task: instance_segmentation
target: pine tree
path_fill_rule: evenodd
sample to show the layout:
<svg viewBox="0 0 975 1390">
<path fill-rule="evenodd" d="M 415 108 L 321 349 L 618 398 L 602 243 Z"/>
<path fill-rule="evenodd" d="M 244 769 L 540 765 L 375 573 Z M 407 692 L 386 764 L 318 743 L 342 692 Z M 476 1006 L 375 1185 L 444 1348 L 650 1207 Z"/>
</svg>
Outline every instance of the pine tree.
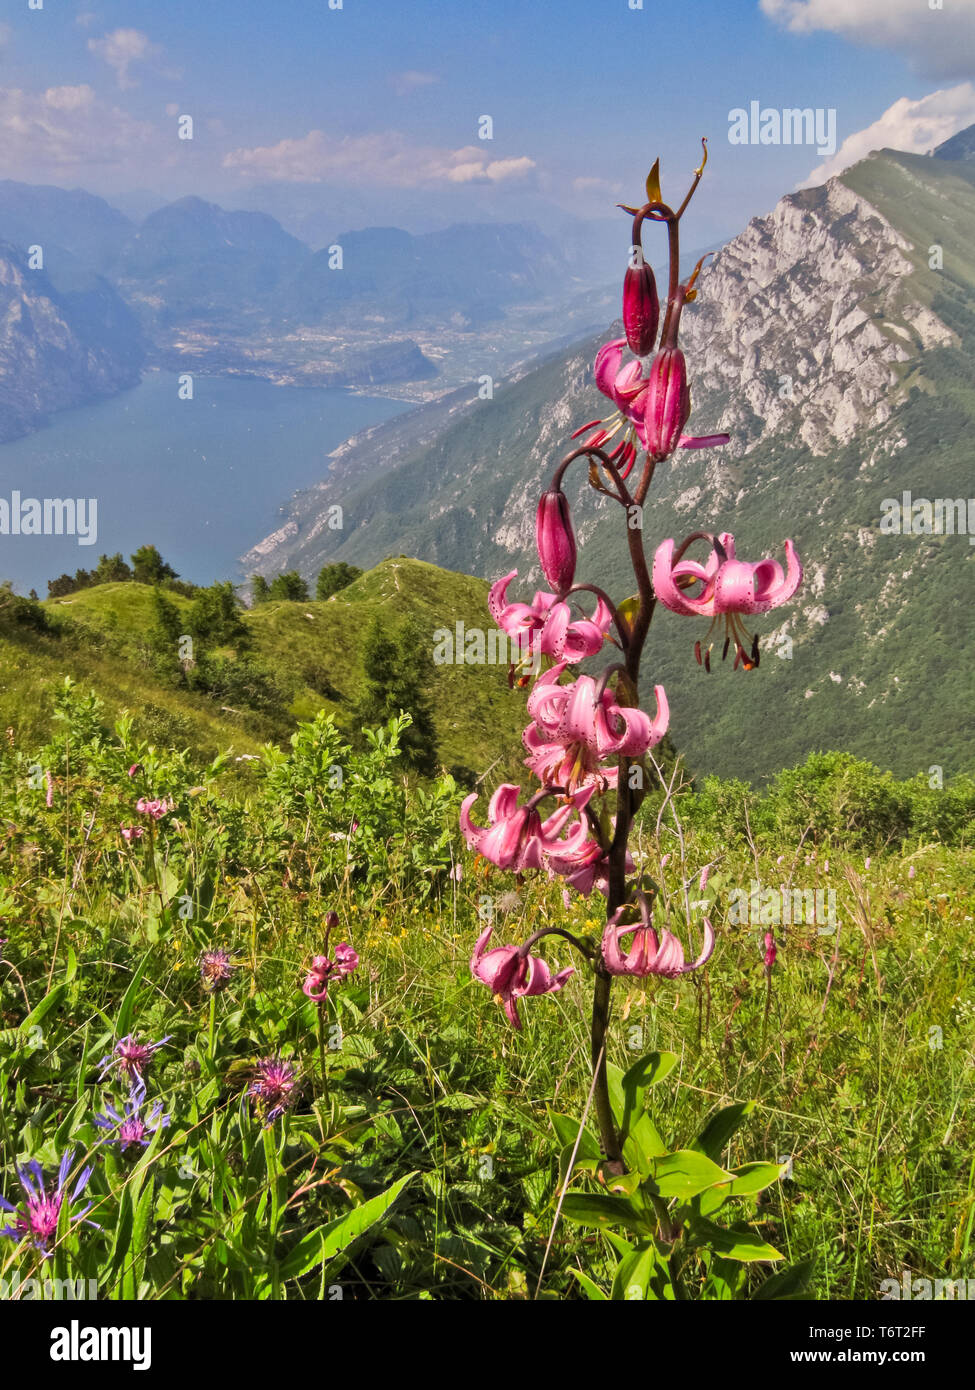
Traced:
<svg viewBox="0 0 975 1390">
<path fill-rule="evenodd" d="M 282 600 L 304 602 L 309 601 L 309 591 L 308 584 L 297 571 L 291 571 L 276 576 L 269 586 L 269 598 L 273 600 Z"/>
<path fill-rule="evenodd" d="M 437 751 L 432 706 L 425 689 L 430 677 L 431 659 L 424 646 L 422 632 L 415 620 L 409 620 L 397 633 L 390 635 L 376 617 L 367 633 L 363 649 L 365 683 L 356 711 L 358 721 L 362 727 L 376 727 L 403 712 L 411 715 L 413 723 L 403 734 L 401 744 L 406 764 L 422 775 L 432 775 L 437 765 Z"/>
<path fill-rule="evenodd" d="M 136 582 L 154 585 L 160 584 L 167 580 L 174 580 L 178 578 L 177 572 L 164 560 L 156 547 L 152 545 L 144 545 L 130 556 L 133 569 L 132 576 Z"/>
<path fill-rule="evenodd" d="M 328 599 L 345 588 L 361 576 L 362 572 L 359 568 L 349 565 L 344 562 L 336 562 L 322 568 L 318 575 L 316 589 L 316 598 L 321 601 Z"/>
</svg>

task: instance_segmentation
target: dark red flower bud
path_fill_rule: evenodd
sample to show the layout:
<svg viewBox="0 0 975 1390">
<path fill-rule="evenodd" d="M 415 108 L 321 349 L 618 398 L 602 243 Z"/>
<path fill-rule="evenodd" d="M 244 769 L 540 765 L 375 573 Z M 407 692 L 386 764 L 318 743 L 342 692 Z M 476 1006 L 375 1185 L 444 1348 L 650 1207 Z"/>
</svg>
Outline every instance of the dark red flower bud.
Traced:
<svg viewBox="0 0 975 1390">
<path fill-rule="evenodd" d="M 668 347 L 660 350 L 651 365 L 646 393 L 644 417 L 647 453 L 654 459 L 666 459 L 676 448 L 690 413 L 690 398 L 684 354 L 678 347 Z"/>
<path fill-rule="evenodd" d="M 540 562 L 547 581 L 555 593 L 561 597 L 573 584 L 577 558 L 577 550 L 568 502 L 560 488 L 546 492 L 540 497 L 536 517 L 536 541 Z"/>
<path fill-rule="evenodd" d="M 653 350 L 656 339 L 659 320 L 659 302 L 655 279 L 652 268 L 644 262 L 641 247 L 634 247 L 638 264 L 629 266 L 625 274 L 623 290 L 623 324 L 628 347 L 638 356 L 646 356 Z"/>
<path fill-rule="evenodd" d="M 324 921 L 327 929 L 331 930 L 335 928 L 339 925 L 339 915 L 333 910 L 331 910 L 326 913 Z"/>
</svg>

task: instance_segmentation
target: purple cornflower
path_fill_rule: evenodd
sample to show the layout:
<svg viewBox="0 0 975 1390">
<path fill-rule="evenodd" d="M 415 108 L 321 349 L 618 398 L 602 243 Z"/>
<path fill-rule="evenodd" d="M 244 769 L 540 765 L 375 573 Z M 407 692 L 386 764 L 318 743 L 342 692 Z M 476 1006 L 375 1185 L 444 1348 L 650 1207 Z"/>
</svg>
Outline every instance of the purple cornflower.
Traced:
<svg viewBox="0 0 975 1390">
<path fill-rule="evenodd" d="M 210 994 L 216 994 L 224 989 L 237 968 L 229 953 L 219 947 L 201 952 L 199 960 L 200 974 L 204 990 Z"/>
<path fill-rule="evenodd" d="M 120 1114 L 112 1105 L 105 1103 L 105 1113 L 93 1115 L 93 1123 L 100 1128 L 117 1131 L 101 1143 L 117 1143 L 122 1154 L 131 1146 L 147 1146 L 152 1136 L 170 1123 L 170 1116 L 162 1114 L 163 1106 L 161 1102 L 156 1103 L 144 1120 L 140 1113 L 145 1100 L 144 1095 L 135 1090 L 125 1103 L 124 1114 Z"/>
<path fill-rule="evenodd" d="M 247 1091 L 247 1096 L 256 1101 L 259 1109 L 263 1112 L 265 1124 L 270 1124 L 288 1108 L 293 1098 L 292 1093 L 296 1084 L 296 1073 L 293 1065 L 278 1056 L 259 1060 L 255 1067 L 253 1079 Z"/>
<path fill-rule="evenodd" d="M 43 1170 L 35 1159 L 16 1171 L 26 1200 L 20 1208 L 16 1207 L 4 1197 L 0 1195 L 0 1208 L 13 1214 L 12 1223 L 0 1228 L 0 1234 L 20 1242 L 27 1238 L 44 1259 L 50 1256 L 49 1245 L 56 1236 L 61 1210 L 65 1200 L 65 1185 L 72 1166 L 75 1150 L 68 1150 L 61 1159 L 56 1184 L 49 1188 L 45 1182 Z M 87 1185 L 93 1170 L 90 1165 L 81 1172 L 69 1199 L 69 1206 L 77 1200 Z M 71 1215 L 71 1224 L 82 1220 L 94 1203 L 88 1202 L 86 1206 Z"/>
<path fill-rule="evenodd" d="M 102 1070 L 100 1079 L 104 1079 L 109 1070 L 113 1068 L 131 1084 L 133 1098 L 137 1095 L 144 1097 L 146 1088 L 143 1073 L 150 1067 L 156 1051 L 169 1041 L 172 1035 L 168 1035 L 157 1042 L 138 1043 L 134 1035 L 130 1034 L 118 1041 L 112 1052 L 102 1059 L 100 1063 Z"/>
</svg>

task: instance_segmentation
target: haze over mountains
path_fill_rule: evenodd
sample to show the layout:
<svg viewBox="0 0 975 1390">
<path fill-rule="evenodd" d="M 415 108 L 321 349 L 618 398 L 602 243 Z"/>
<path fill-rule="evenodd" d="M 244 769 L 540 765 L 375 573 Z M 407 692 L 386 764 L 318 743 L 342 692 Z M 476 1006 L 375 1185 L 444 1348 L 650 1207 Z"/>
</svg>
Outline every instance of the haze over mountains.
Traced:
<svg viewBox="0 0 975 1390">
<path fill-rule="evenodd" d="M 472 348 L 486 371 L 499 373 L 552 339 L 564 341 L 605 318 L 608 298 L 597 290 L 578 251 L 568 259 L 531 224 L 474 223 L 416 235 L 391 227 L 344 232 L 332 246 L 314 251 L 262 211 L 229 211 L 194 196 L 157 208 L 138 224 L 94 194 L 0 181 L 0 442 L 33 428 L 55 410 L 126 388 L 144 366 L 260 377 L 282 385 L 374 386 L 423 400 L 469 378 Z"/>
<path fill-rule="evenodd" d="M 646 547 L 699 528 L 734 531 L 743 557 L 781 556 L 784 537 L 794 538 L 806 567 L 806 582 L 793 606 L 757 622 L 766 655 L 758 674 L 719 669 L 709 677 L 694 662 L 690 648 L 705 629 L 663 611 L 657 617 L 647 666 L 670 695 L 673 737 L 696 767 L 749 778 L 801 759 L 811 748 L 843 746 L 906 775 L 933 767 L 947 774 L 975 766 L 970 649 L 975 633 L 971 596 L 975 554 L 967 534 L 939 534 L 906 504 L 903 535 L 880 531 L 890 499 L 967 499 L 972 489 L 972 433 L 975 423 L 975 126 L 926 157 L 881 150 L 822 187 L 788 195 L 723 248 L 701 278 L 700 298 L 685 315 L 683 342 L 691 368 L 694 434 L 729 430 L 733 443 L 721 451 L 680 454 L 658 474 L 645 515 Z M 400 553 L 491 578 L 518 566 L 518 591 L 528 595 L 540 579 L 532 541 L 536 496 L 579 425 L 611 409 L 594 388 L 590 364 L 605 332 L 500 385 L 489 401 L 470 389 L 439 405 L 436 429 L 421 409 L 337 450 L 322 485 L 291 500 L 278 529 L 243 559 L 245 569 L 270 573 L 294 566 L 309 574 L 329 560 L 366 564 Z M 619 559 L 618 517 L 611 503 L 589 492 L 582 467 L 567 479 L 588 578 L 623 596 L 632 586 Z M 344 531 L 330 530 L 322 521 L 335 502 L 343 506 Z M 754 725 L 760 741 L 740 736 Z"/>
</svg>

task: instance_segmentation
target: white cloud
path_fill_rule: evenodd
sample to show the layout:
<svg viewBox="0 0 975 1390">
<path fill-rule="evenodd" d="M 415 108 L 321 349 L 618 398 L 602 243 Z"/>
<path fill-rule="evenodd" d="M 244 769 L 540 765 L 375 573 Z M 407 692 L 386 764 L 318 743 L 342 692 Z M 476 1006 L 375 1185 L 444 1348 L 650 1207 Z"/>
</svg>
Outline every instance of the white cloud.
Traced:
<svg viewBox="0 0 975 1390">
<path fill-rule="evenodd" d="M 101 38 L 88 40 L 88 49 L 100 57 L 115 71 L 119 87 L 123 89 L 135 87 L 137 83 L 130 75 L 129 68 L 133 63 L 144 62 L 157 54 L 159 50 L 143 32 L 129 28 L 119 28 Z"/>
<path fill-rule="evenodd" d="M 47 88 L 44 92 L 35 93 L 16 88 L 0 88 L 0 146 L 4 149 L 4 167 L 28 173 L 36 183 L 40 171 L 60 171 L 84 164 L 113 164 L 138 155 L 152 134 L 149 127 L 130 118 L 125 112 L 102 103 L 88 84 Z"/>
<path fill-rule="evenodd" d="M 933 92 L 917 100 L 899 98 L 871 125 L 845 139 L 836 154 L 815 168 L 801 186 L 814 186 L 841 172 L 871 152 L 885 147 L 923 155 L 975 121 L 975 86 L 969 81 L 954 87 Z"/>
<path fill-rule="evenodd" d="M 402 188 L 469 183 L 499 183 L 526 178 L 537 166 L 528 156 L 492 160 L 483 147 L 470 146 L 455 150 L 411 145 L 401 134 L 395 132 L 356 136 L 332 137 L 317 129 L 302 137 L 282 140 L 273 146 L 237 149 L 225 155 L 223 166 L 246 177 L 308 183 L 329 181 L 342 185 L 383 185 Z"/>
<path fill-rule="evenodd" d="M 760 0 L 760 8 L 771 19 L 796 33 L 833 32 L 856 43 L 892 50 L 905 56 L 917 70 L 936 78 L 975 77 L 975 0 L 944 0 L 943 8 L 931 8 L 927 0 Z"/>
<path fill-rule="evenodd" d="M 407 70 L 393 75 L 391 80 L 395 92 L 402 97 L 415 91 L 435 84 L 440 80 L 435 74 L 424 71 L 412 70 Z"/>
</svg>

